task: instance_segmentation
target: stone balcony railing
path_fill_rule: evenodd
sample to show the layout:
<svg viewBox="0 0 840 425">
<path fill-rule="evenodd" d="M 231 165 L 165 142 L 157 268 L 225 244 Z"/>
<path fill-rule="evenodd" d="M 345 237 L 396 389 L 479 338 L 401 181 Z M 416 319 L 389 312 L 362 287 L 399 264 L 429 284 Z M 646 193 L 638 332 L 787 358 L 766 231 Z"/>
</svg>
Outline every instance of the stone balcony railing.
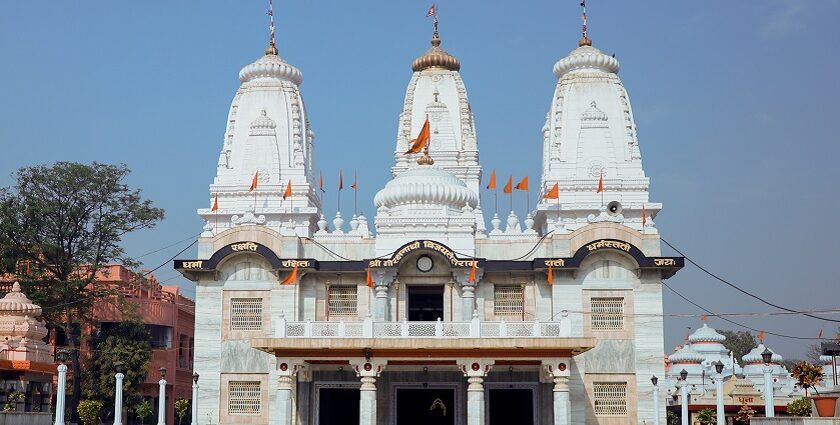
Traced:
<svg viewBox="0 0 840 425">
<path fill-rule="evenodd" d="M 368 318 L 362 321 L 315 321 L 293 322 L 281 317 L 276 328 L 274 338 L 558 338 L 571 337 L 571 324 L 569 318 L 564 318 L 559 321 L 482 321 L 477 318 L 464 322 L 445 322 L 441 320 L 430 322 L 426 321 L 378 322 Z"/>
</svg>

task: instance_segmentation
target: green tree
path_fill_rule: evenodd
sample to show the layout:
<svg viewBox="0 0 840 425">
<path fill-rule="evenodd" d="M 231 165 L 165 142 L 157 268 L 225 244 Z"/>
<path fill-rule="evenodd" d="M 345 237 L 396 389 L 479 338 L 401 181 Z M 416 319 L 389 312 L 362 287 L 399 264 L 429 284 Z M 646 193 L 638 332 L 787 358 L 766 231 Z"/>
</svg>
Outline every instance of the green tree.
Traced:
<svg viewBox="0 0 840 425">
<path fill-rule="evenodd" d="M 126 165 L 84 164 L 69 162 L 58 162 L 50 166 L 40 165 L 21 168 L 17 172 L 14 186 L 0 189 L 0 253 L 16 255 L 16 263 L 25 262 L 27 267 L 18 267 L 17 275 L 29 297 L 43 308 L 43 318 L 49 327 L 61 329 L 67 337 L 73 381 L 70 389 L 69 406 L 75 421 L 81 393 L 80 377 L 82 373 L 78 349 L 80 342 L 79 328 L 90 321 L 90 313 L 95 299 L 114 296 L 116 290 L 95 284 L 97 274 L 109 263 L 134 264 L 121 247 L 122 237 L 133 231 L 154 227 L 164 216 L 163 210 L 153 207 L 151 201 L 142 198 L 139 190 L 130 188 L 125 181 L 130 172 Z"/>
<path fill-rule="evenodd" d="M 719 330 L 718 332 L 726 337 L 726 339 L 723 343 L 724 347 L 733 353 L 740 362 L 741 358 L 758 345 L 754 336 L 749 331 L 737 331 Z"/>
<path fill-rule="evenodd" d="M 189 410 L 190 406 L 190 401 L 186 399 L 180 398 L 174 402 L 175 412 L 178 417 L 178 425 L 182 425 L 181 424 L 184 418 L 187 414 Z"/>
<path fill-rule="evenodd" d="M 124 375 L 123 386 L 123 398 L 125 404 L 131 406 L 139 402 L 142 398 L 139 388 L 146 378 L 152 353 L 151 344 L 151 335 L 142 323 L 135 322 L 120 322 L 104 328 L 92 338 L 93 356 L 86 362 L 83 383 L 83 392 L 86 398 L 93 398 L 104 401 L 106 406 L 113 406 L 115 398 L 115 376 L 118 364 L 122 366 Z M 107 417 L 111 416 L 113 409 L 109 408 Z"/>
<path fill-rule="evenodd" d="M 143 400 L 134 406 L 134 412 L 141 424 L 145 424 L 145 420 L 152 415 L 152 408 L 151 403 L 148 398 Z"/>
</svg>

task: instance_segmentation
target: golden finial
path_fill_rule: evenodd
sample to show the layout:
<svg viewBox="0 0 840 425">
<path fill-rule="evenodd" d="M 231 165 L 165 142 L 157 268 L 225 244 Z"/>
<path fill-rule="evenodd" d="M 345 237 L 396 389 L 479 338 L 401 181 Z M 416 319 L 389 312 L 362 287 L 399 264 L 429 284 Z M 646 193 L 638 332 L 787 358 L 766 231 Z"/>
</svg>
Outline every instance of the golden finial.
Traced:
<svg viewBox="0 0 840 425">
<path fill-rule="evenodd" d="M 418 157 L 417 164 L 420 165 L 431 165 L 435 164 L 433 159 L 429 154 L 429 147 L 428 142 L 426 146 L 425 146 L 423 155 L 419 158 Z"/>
<path fill-rule="evenodd" d="M 587 19 L 586 8 L 586 0 L 582 0 L 580 4 L 582 8 L 582 37 L 578 42 L 579 47 L 586 46 L 592 46 L 592 41 L 588 37 Z"/>
</svg>

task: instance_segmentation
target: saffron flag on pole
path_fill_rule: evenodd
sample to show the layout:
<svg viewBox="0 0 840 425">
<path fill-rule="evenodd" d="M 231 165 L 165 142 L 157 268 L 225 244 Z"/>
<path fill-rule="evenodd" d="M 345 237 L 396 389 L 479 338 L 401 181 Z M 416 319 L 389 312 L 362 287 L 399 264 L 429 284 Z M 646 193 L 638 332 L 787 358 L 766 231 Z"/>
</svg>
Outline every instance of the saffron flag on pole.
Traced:
<svg viewBox="0 0 840 425">
<path fill-rule="evenodd" d="M 428 9 L 426 16 L 426 17 L 430 17 L 437 16 L 437 9 L 435 4 L 431 4 L 433 5 Z"/>
<path fill-rule="evenodd" d="M 550 261 L 549 264 L 547 274 L 547 282 L 549 286 L 552 286 L 553 284 L 553 269 L 552 264 Z"/>
<path fill-rule="evenodd" d="M 470 274 L 469 274 L 468 278 L 468 282 L 473 283 L 476 281 L 477 261 L 473 259 L 471 266 Z"/>
<path fill-rule="evenodd" d="M 555 183 L 551 189 L 544 195 L 544 199 L 559 199 L 559 183 Z"/>
<path fill-rule="evenodd" d="M 759 331 L 757 337 L 759 341 L 759 342 L 763 344 L 765 339 L 765 331 L 761 330 L 763 331 Z"/>
<path fill-rule="evenodd" d="M 339 182 L 338 189 L 339 191 L 343 190 L 343 170 L 340 170 L 339 178 Z"/>
<path fill-rule="evenodd" d="M 418 153 L 422 151 L 426 146 L 430 139 L 430 127 L 429 118 L 427 115 L 425 121 L 418 136 L 411 141 L 411 147 L 404 154 Z"/>
<path fill-rule="evenodd" d="M 289 276 L 281 282 L 281 285 L 284 285 L 293 284 L 297 281 L 298 267 L 297 263 L 296 261 L 291 272 Z"/>
<path fill-rule="evenodd" d="M 603 170 L 600 175 L 597 189 L 596 193 L 600 193 L 604 192 L 603 177 Z"/>
<path fill-rule="evenodd" d="M 370 288 L 373 288 L 374 284 L 374 280 L 373 280 L 370 267 L 367 268 L 366 277 L 366 286 Z"/>
<path fill-rule="evenodd" d="M 350 187 L 355 190 L 359 189 L 358 188 L 357 179 L 357 174 L 354 173 L 354 180 Z"/>
<path fill-rule="evenodd" d="M 217 211 L 219 207 L 218 204 L 218 193 L 214 194 L 214 201 L 212 206 L 210 210 L 214 212 Z"/>
<path fill-rule="evenodd" d="M 287 186 L 282 196 L 285 201 L 287 198 L 292 196 L 292 183 L 291 178 L 288 182 Z"/>
<path fill-rule="evenodd" d="M 646 225 L 646 223 L 647 217 L 646 219 L 647 214 L 646 212 L 646 208 L 645 204 L 643 204 L 642 209 L 642 225 L 643 229 Z"/>
<path fill-rule="evenodd" d="M 512 192 L 512 187 L 513 183 L 512 176 L 510 176 L 506 184 L 503 189 L 503 192 L 507 194 L 511 194 Z"/>
<path fill-rule="evenodd" d="M 485 188 L 489 190 L 498 188 L 497 187 L 496 178 L 496 170 L 494 169 L 491 174 L 489 182 Z"/>
<path fill-rule="evenodd" d="M 258 183 L 258 181 L 259 171 L 256 171 L 252 180 L 249 190 L 249 192 L 252 192 L 257 189 Z"/>
<path fill-rule="evenodd" d="M 529 188 L 529 180 L 528 176 L 525 176 L 520 182 L 516 184 L 515 188 L 518 190 L 522 190 L 527 191 Z"/>
</svg>

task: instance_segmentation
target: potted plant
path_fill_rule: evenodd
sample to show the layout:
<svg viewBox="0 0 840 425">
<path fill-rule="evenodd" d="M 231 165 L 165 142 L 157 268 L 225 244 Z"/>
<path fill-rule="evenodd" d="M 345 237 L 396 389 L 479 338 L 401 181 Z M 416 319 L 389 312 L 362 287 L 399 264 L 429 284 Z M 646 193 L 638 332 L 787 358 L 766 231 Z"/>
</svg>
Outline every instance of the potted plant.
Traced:
<svg viewBox="0 0 840 425">
<path fill-rule="evenodd" d="M 717 422 L 716 409 L 707 408 L 699 411 L 696 418 L 698 422 L 702 425 L 716 425 Z"/>
<path fill-rule="evenodd" d="M 791 369 L 791 374 L 798 382 L 799 386 L 805 390 L 805 397 L 808 398 L 808 389 L 813 388 L 817 396 L 812 398 L 817 409 L 818 416 L 823 417 L 833 417 L 836 409 L 837 396 L 820 396 L 816 387 L 820 384 L 824 376 L 821 366 L 806 362 L 799 362 Z"/>
</svg>

